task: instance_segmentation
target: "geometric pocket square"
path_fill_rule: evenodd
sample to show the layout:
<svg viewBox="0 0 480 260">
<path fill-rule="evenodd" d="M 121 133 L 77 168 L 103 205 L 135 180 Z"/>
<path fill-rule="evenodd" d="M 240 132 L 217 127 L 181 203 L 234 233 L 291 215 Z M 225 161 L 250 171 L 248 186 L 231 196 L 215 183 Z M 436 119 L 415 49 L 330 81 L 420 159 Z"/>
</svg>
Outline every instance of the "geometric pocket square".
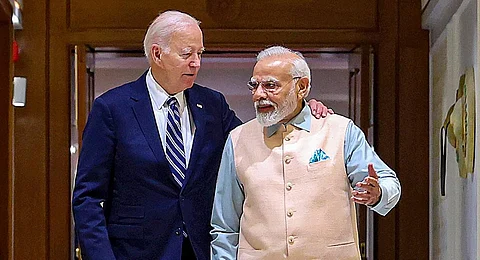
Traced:
<svg viewBox="0 0 480 260">
<path fill-rule="evenodd" d="M 321 149 L 317 149 L 312 156 L 309 161 L 310 164 L 313 163 L 330 159 L 330 157 Z"/>
</svg>

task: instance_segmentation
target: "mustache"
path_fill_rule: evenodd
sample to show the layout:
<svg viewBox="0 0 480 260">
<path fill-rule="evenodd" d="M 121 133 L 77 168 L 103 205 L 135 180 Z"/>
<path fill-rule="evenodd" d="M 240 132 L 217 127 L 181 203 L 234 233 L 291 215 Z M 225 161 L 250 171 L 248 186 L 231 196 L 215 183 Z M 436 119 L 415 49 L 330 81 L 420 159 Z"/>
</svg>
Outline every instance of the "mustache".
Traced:
<svg viewBox="0 0 480 260">
<path fill-rule="evenodd" d="M 255 107 L 269 105 L 273 106 L 277 105 L 275 103 L 271 101 L 266 99 L 261 99 L 263 100 L 255 101 L 254 105 L 255 103 Z"/>
</svg>

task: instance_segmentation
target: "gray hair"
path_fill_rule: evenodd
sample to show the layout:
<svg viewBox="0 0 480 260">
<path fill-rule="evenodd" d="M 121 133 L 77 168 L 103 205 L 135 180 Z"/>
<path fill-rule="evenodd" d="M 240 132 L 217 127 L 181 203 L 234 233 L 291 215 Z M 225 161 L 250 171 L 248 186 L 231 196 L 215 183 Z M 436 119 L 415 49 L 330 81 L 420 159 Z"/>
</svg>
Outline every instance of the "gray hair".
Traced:
<svg viewBox="0 0 480 260">
<path fill-rule="evenodd" d="M 158 44 L 164 52 L 168 53 L 170 51 L 169 44 L 172 36 L 174 32 L 188 25 L 194 24 L 199 25 L 200 21 L 189 15 L 183 12 L 170 10 L 170 11 L 161 12 L 157 17 L 150 25 L 148 29 L 144 38 L 144 49 L 145 55 L 149 60 L 151 46 L 154 44 Z"/>
<path fill-rule="evenodd" d="M 282 46 L 273 46 L 263 50 L 258 54 L 256 58 L 257 62 L 263 59 L 268 57 L 293 53 L 299 57 L 292 61 L 292 69 L 290 73 L 292 77 L 307 77 L 309 81 L 307 91 L 305 96 L 308 96 L 311 86 L 311 72 L 309 67 L 304 57 L 300 52 L 292 50 Z"/>
</svg>

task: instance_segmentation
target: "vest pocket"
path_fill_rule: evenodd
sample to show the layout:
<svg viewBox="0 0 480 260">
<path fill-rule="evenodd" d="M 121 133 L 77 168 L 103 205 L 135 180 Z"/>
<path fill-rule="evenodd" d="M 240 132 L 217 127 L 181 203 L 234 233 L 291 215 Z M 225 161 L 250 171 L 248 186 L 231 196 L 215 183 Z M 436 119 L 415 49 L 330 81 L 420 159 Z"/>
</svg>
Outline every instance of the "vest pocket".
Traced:
<svg viewBox="0 0 480 260">
<path fill-rule="evenodd" d="M 327 245 L 326 254 L 327 258 L 324 259 L 332 259 L 353 260 L 360 260 L 359 250 L 357 246 L 354 241 L 350 241 L 346 242 L 341 242 Z"/>
<path fill-rule="evenodd" d="M 353 241 L 349 241 L 347 242 L 342 242 L 330 244 L 329 243 L 328 247 L 339 247 L 346 246 L 356 243 Z"/>
<path fill-rule="evenodd" d="M 321 172 L 322 170 L 331 169 L 331 168 L 333 165 L 332 160 L 329 159 L 329 160 L 320 161 L 312 163 L 309 163 L 307 166 L 307 171 L 312 172 Z"/>
<path fill-rule="evenodd" d="M 243 248 L 240 247 L 237 254 L 237 259 L 264 259 L 265 257 L 266 251 L 264 250 L 249 249 Z"/>
</svg>

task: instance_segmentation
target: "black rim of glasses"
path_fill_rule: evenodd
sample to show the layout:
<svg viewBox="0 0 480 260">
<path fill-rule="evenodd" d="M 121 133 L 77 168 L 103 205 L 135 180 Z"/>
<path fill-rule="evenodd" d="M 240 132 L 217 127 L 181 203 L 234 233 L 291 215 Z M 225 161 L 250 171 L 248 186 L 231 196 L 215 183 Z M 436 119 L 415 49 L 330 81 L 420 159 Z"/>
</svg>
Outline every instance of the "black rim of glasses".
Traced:
<svg viewBox="0 0 480 260">
<path fill-rule="evenodd" d="M 263 87 L 264 83 L 252 80 L 251 80 L 247 82 L 247 84 L 248 88 L 251 93 L 254 94 L 259 86 L 262 85 L 263 90 L 270 93 L 274 92 L 279 89 L 279 87 L 278 82 L 272 81 L 273 82 L 278 85 L 275 88 L 271 89 L 270 89 Z M 294 80 L 296 80 L 302 78 L 302 76 L 294 76 L 296 77 L 292 77 L 292 78 L 287 84 Z"/>
</svg>

